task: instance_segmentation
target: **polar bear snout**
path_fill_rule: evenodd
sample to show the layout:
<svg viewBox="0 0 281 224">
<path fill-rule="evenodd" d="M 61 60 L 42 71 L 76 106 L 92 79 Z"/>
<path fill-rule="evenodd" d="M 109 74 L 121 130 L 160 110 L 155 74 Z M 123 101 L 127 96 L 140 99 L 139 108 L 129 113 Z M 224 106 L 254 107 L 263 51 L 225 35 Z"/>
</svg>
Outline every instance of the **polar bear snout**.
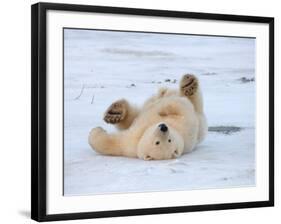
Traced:
<svg viewBox="0 0 281 224">
<path fill-rule="evenodd" d="M 166 124 L 162 123 L 160 124 L 158 125 L 160 126 L 158 126 L 161 132 L 165 132 L 164 133 L 168 131 L 168 128 Z"/>
<path fill-rule="evenodd" d="M 179 157 L 182 153 L 184 149 L 184 142 L 183 138 L 178 131 L 169 125 L 162 122 L 151 126 L 146 130 L 141 138 L 140 138 L 137 149 L 137 156 L 142 159 L 147 160 L 156 160 L 171 159 Z"/>
</svg>

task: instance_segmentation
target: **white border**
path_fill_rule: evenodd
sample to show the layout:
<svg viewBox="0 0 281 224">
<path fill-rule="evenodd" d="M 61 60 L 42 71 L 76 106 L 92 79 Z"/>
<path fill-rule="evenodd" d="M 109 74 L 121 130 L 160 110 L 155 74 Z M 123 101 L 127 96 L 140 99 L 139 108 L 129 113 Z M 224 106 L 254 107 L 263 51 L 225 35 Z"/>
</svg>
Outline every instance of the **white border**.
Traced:
<svg viewBox="0 0 281 224">
<path fill-rule="evenodd" d="M 269 132 L 268 125 L 269 115 L 268 111 L 269 105 L 269 61 L 269 39 L 268 35 L 270 27 L 266 24 L 214 21 L 206 20 L 184 19 L 158 17 L 119 15 L 95 13 L 88 13 L 57 11 L 48 10 L 47 13 L 47 122 L 48 120 L 47 130 L 47 214 L 70 213 L 112 210 L 146 208 L 211 204 L 240 202 L 261 201 L 268 200 L 269 184 L 269 152 L 268 148 L 269 144 Z M 62 109 L 63 101 L 63 83 L 62 73 L 63 69 L 62 54 L 62 41 L 63 27 L 140 31 L 218 35 L 235 36 L 247 36 L 256 37 L 256 148 L 256 187 L 246 188 L 221 189 L 163 192 L 118 194 L 110 195 L 77 196 L 73 197 L 63 197 L 63 164 L 62 166 L 63 156 L 62 149 L 63 143 L 63 113 Z"/>
</svg>

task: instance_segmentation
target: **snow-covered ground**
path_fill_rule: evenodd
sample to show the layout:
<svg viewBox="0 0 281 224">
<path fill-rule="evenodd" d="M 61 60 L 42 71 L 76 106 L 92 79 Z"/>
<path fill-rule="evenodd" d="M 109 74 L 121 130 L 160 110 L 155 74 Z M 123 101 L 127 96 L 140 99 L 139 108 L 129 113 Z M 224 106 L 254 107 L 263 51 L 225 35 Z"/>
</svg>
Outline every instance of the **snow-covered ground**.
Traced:
<svg viewBox="0 0 281 224">
<path fill-rule="evenodd" d="M 66 29 L 64 45 L 64 177 L 64 195 L 79 195 L 155 191 L 185 190 L 250 186 L 255 186 L 255 80 L 255 39 L 158 34 L 81 30 L 74 30 Z M 108 131 L 115 131 L 113 127 L 103 122 L 103 113 L 112 102 L 120 98 L 125 98 L 132 102 L 140 105 L 161 86 L 178 87 L 178 81 L 184 73 L 194 73 L 199 77 L 204 95 L 204 106 L 210 130 L 206 139 L 199 145 L 195 151 L 173 160 L 159 161 L 145 161 L 129 158 L 104 156 L 97 153 L 89 147 L 87 140 L 89 131 L 94 127 L 101 126 Z"/>
</svg>

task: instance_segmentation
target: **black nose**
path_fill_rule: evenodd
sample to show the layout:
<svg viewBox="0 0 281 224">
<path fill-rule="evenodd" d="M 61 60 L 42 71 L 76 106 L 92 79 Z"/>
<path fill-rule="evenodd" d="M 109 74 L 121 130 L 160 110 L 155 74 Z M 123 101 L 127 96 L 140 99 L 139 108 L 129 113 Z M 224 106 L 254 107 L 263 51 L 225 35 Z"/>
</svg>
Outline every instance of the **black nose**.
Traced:
<svg viewBox="0 0 281 224">
<path fill-rule="evenodd" d="M 168 127 L 163 123 L 159 125 L 160 131 L 165 132 L 169 131 L 168 130 Z"/>
</svg>

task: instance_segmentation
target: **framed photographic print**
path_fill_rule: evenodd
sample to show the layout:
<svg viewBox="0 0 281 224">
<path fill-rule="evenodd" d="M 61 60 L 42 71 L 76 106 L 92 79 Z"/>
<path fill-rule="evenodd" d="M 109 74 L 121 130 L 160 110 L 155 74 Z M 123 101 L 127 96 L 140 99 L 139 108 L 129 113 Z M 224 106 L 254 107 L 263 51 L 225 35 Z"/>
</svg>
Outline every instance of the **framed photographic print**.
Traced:
<svg viewBox="0 0 281 224">
<path fill-rule="evenodd" d="M 32 213 L 32 220 L 45 221 L 153 214 L 258 207 L 274 205 L 274 18 L 143 9 L 45 3 L 32 4 Z"/>
</svg>

